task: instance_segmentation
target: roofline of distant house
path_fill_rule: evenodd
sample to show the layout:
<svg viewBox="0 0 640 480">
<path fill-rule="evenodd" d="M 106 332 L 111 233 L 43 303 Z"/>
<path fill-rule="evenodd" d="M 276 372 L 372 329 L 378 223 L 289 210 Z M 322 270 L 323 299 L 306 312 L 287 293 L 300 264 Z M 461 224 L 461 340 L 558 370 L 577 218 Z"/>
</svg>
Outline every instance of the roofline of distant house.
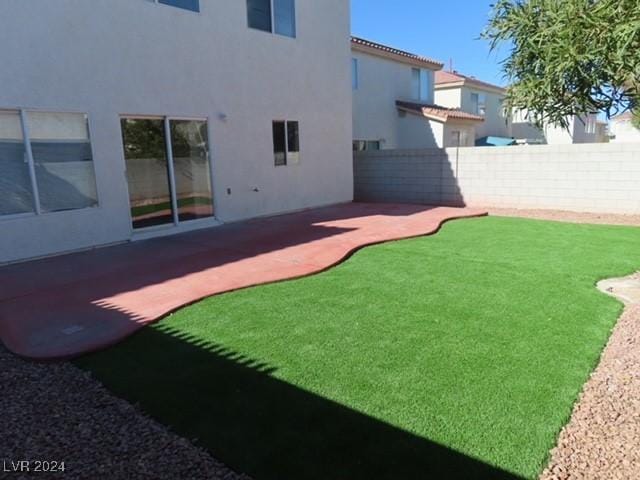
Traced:
<svg viewBox="0 0 640 480">
<path fill-rule="evenodd" d="M 480 123 L 485 121 L 484 117 L 468 113 L 460 110 L 443 107 L 435 105 L 412 102 L 397 100 L 396 107 L 401 111 L 425 117 L 431 120 L 443 123 Z"/>
<path fill-rule="evenodd" d="M 437 89 L 460 88 L 466 86 L 471 86 L 477 88 L 502 94 L 506 94 L 506 88 L 492 84 L 454 72 L 446 72 L 459 77 L 459 80 L 444 82 L 436 82 L 434 88 Z"/>
<path fill-rule="evenodd" d="M 445 65 L 441 62 L 388 46 L 381 44 L 357 37 L 351 36 L 351 44 L 352 50 L 373 55 L 380 57 L 405 63 L 415 66 L 425 67 L 434 70 L 440 70 Z"/>
</svg>

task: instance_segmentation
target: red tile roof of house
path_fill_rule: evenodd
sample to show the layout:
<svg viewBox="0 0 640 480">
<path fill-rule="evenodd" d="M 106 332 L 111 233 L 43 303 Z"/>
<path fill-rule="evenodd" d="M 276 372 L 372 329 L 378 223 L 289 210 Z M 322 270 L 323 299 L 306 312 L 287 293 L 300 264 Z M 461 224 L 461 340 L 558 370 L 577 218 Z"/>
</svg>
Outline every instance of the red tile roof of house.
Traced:
<svg viewBox="0 0 640 480">
<path fill-rule="evenodd" d="M 396 101 L 396 104 L 399 109 L 445 123 L 451 120 L 465 120 L 479 122 L 484 122 L 484 117 L 472 114 L 456 109 L 452 109 L 434 105 L 433 105 L 402 101 Z"/>
<path fill-rule="evenodd" d="M 352 47 L 363 47 L 367 49 L 377 50 L 378 51 L 397 58 L 398 60 L 403 61 L 409 60 L 414 62 L 421 63 L 432 69 L 441 69 L 444 64 L 435 60 L 388 46 L 381 44 L 357 37 L 352 36 L 351 39 Z"/>
<path fill-rule="evenodd" d="M 505 92 L 504 88 L 496 85 L 481 81 L 473 77 L 463 75 L 457 72 L 441 71 L 435 72 L 435 87 L 458 83 L 463 84 L 470 84 L 482 88 L 486 88 L 494 90 L 499 90 Z"/>
</svg>

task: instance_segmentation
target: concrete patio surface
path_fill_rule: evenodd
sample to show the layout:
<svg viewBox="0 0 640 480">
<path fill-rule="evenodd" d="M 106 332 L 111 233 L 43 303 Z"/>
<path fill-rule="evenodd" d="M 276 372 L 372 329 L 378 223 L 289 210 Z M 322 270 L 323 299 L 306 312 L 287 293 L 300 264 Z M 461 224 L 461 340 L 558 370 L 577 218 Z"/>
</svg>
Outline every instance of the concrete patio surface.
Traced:
<svg viewBox="0 0 640 480">
<path fill-rule="evenodd" d="M 206 297 L 251 286 L 300 277 L 320 272 L 342 261 L 359 248 L 372 244 L 435 233 L 447 220 L 486 215 L 482 210 L 395 204 L 373 204 L 353 203 L 233 224 L 169 237 L 160 238 L 7 266 L 0 268 L 0 338 L 7 348 L 20 356 L 41 360 L 68 359 L 115 344 L 149 323 L 156 321 L 183 306 Z"/>
</svg>

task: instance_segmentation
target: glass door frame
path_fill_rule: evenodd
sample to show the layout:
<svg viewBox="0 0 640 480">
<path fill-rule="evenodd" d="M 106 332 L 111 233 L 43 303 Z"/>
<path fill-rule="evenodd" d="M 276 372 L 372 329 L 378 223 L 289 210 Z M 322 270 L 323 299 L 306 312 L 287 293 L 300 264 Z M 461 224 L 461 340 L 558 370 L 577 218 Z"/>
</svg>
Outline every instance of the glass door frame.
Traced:
<svg viewBox="0 0 640 480">
<path fill-rule="evenodd" d="M 169 186 L 170 201 L 172 210 L 172 223 L 138 228 L 133 228 L 133 219 L 131 208 L 129 208 L 130 225 L 134 234 L 165 230 L 170 229 L 175 229 L 186 224 L 193 225 L 201 224 L 204 222 L 217 223 L 216 216 L 216 208 L 214 180 L 213 169 L 214 171 L 213 161 L 211 153 L 211 137 L 210 122 L 208 117 L 186 116 L 175 116 L 127 114 L 122 114 L 119 116 L 120 122 L 121 138 L 124 138 L 122 134 L 122 120 L 162 120 L 164 129 L 165 145 Z M 211 188 L 211 194 L 213 205 L 213 213 L 212 217 L 180 222 L 179 216 L 178 203 L 176 187 L 173 149 L 171 137 L 171 121 L 196 121 L 205 122 L 207 127 L 207 150 L 209 167 L 208 171 Z M 124 156 L 125 170 L 125 181 L 127 185 L 128 201 L 130 202 L 129 184 L 126 178 L 126 156 Z M 124 154 L 124 145 L 122 145 L 123 151 Z"/>
</svg>

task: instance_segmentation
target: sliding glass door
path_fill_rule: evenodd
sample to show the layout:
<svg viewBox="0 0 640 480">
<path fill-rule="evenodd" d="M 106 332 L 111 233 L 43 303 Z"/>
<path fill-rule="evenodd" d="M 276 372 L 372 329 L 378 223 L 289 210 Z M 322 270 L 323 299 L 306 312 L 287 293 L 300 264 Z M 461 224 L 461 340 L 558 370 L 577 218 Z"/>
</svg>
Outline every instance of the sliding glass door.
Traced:
<svg viewBox="0 0 640 480">
<path fill-rule="evenodd" d="M 165 118 L 122 118 L 122 130 L 133 227 L 137 229 L 163 225 L 177 225 L 182 222 L 203 218 L 212 217 L 214 213 L 206 120 L 176 120 Z"/>
</svg>

